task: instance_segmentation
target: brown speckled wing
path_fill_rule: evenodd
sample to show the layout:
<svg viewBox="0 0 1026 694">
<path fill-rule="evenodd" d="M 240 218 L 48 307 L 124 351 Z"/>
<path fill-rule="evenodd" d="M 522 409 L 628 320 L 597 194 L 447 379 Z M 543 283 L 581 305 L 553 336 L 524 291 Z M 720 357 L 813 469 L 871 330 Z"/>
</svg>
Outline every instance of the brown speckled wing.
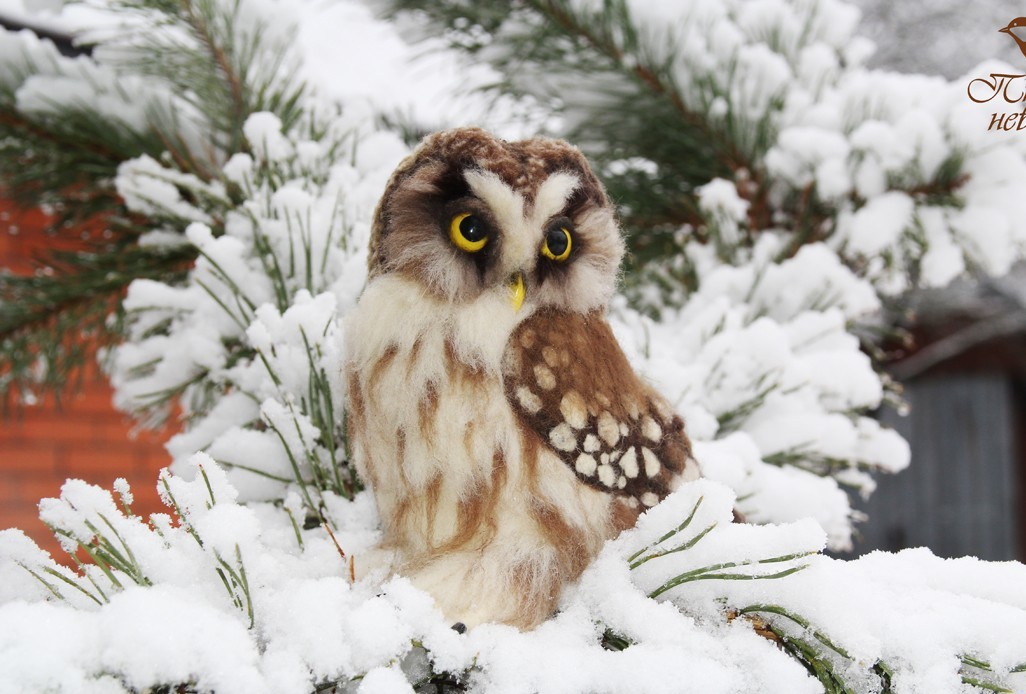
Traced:
<svg viewBox="0 0 1026 694">
<path fill-rule="evenodd" d="M 683 474 L 688 478 L 697 477 L 682 419 L 674 413 L 666 401 L 638 378 L 619 346 L 607 322 L 598 311 L 585 315 L 543 310 L 522 322 L 513 334 L 505 356 L 505 391 L 522 423 L 563 460 L 584 483 L 600 490 L 623 496 L 631 506 L 652 507 L 672 490 L 674 479 Z"/>
</svg>

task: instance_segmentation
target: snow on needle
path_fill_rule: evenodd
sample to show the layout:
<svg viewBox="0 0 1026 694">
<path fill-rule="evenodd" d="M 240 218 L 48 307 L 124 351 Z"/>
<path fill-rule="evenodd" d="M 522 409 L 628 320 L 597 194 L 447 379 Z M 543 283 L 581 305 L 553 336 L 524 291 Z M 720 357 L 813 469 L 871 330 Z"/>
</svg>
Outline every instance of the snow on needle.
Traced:
<svg viewBox="0 0 1026 694">
<path fill-rule="evenodd" d="M 204 482 L 210 498 L 210 503 L 207 508 L 212 508 L 216 503 L 214 493 L 207 474 L 202 464 L 198 464 L 197 466 Z"/>
<path fill-rule="evenodd" d="M 151 581 L 143 574 L 142 569 L 128 544 L 110 521 L 102 514 L 98 514 L 99 518 L 104 522 L 125 550 L 124 555 L 117 549 L 108 537 L 104 534 L 90 521 L 86 521 L 87 527 L 95 534 L 98 552 L 102 552 L 106 562 L 130 577 L 139 585 L 152 585 Z"/>
<path fill-rule="evenodd" d="M 667 581 L 648 595 L 654 598 L 680 585 L 700 580 L 753 580 L 782 578 L 798 572 L 808 567 L 807 564 L 798 565 L 775 573 L 765 574 L 754 574 L 731 572 L 722 572 L 722 570 L 750 566 L 790 561 L 818 554 L 818 552 L 804 552 L 758 560 L 747 560 L 736 562 L 726 562 L 699 568 L 681 574 Z"/>
<path fill-rule="evenodd" d="M 308 509 L 316 512 L 319 507 L 313 500 L 311 496 L 306 482 L 303 477 L 296 457 L 283 433 L 271 417 L 265 414 L 264 420 L 268 426 L 277 436 L 282 445 L 283 449 L 286 454 L 294 474 L 294 478 L 305 501 Z"/>
<path fill-rule="evenodd" d="M 698 499 L 689 515 L 675 528 L 666 533 L 653 543 L 646 546 L 629 557 L 628 561 L 632 570 L 649 559 L 654 557 L 650 556 L 645 558 L 640 561 L 636 561 L 643 554 L 683 531 L 690 525 L 703 501 L 704 496 Z"/>
<path fill-rule="evenodd" d="M 998 683 L 985 678 L 977 673 L 967 672 L 964 668 L 969 668 L 993 675 L 993 667 L 988 661 L 968 655 L 961 655 L 960 659 L 962 664 L 961 678 L 963 683 L 988 691 L 1011 694 L 1014 690 L 1008 688 Z M 1008 670 L 1008 674 L 1014 674 L 1026 671 L 1026 662 Z"/>
<path fill-rule="evenodd" d="M 171 491 L 167 474 L 161 474 L 159 480 L 164 490 L 165 502 L 173 508 L 182 526 L 194 539 L 201 547 L 205 546 L 202 540 L 188 521 L 186 514 L 178 503 Z"/>
<path fill-rule="evenodd" d="M 113 586 L 123 590 L 123 585 L 112 572 L 110 566 L 104 559 L 99 549 L 97 540 L 96 546 L 93 546 L 92 541 L 88 543 L 81 540 L 65 529 L 50 525 L 48 525 L 51 531 L 55 534 L 72 540 L 77 543 L 78 547 L 87 554 L 93 562 L 104 574 Z M 74 557 L 73 553 L 68 552 Z"/>
<path fill-rule="evenodd" d="M 737 614 L 742 616 L 757 613 L 769 613 L 781 616 L 793 622 L 805 630 L 809 630 L 814 637 L 822 644 L 842 657 L 851 660 L 849 653 L 844 649 L 837 645 L 821 632 L 814 629 L 808 620 L 777 605 L 754 604 L 737 610 Z"/>
<path fill-rule="evenodd" d="M 301 550 L 305 549 L 304 544 L 299 526 L 292 511 L 287 506 L 283 506 L 283 509 L 288 517 L 296 538 L 298 545 Z"/>
</svg>

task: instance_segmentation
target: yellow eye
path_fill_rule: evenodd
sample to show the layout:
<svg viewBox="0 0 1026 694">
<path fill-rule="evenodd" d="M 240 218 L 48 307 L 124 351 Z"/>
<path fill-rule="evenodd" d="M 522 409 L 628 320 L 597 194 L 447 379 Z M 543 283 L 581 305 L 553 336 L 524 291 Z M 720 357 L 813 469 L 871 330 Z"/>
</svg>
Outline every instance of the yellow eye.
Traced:
<svg viewBox="0 0 1026 694">
<path fill-rule="evenodd" d="M 449 233 L 451 241 L 461 250 L 471 253 L 477 252 L 484 248 L 488 239 L 485 226 L 480 219 L 468 212 L 455 215 L 451 221 Z"/>
<path fill-rule="evenodd" d="M 542 249 L 542 254 L 549 259 L 561 262 L 566 260 L 570 254 L 572 246 L 572 238 L 570 233 L 565 227 L 557 227 L 549 230 L 546 234 L 544 243 Z"/>
</svg>

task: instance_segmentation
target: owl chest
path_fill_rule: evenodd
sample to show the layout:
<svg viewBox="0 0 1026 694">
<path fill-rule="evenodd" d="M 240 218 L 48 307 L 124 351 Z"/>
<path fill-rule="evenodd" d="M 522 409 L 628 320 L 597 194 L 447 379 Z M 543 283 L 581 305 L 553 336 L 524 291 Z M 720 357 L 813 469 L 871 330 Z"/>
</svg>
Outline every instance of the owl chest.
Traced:
<svg viewBox="0 0 1026 694">
<path fill-rule="evenodd" d="M 397 293 L 370 292 L 370 287 L 357 310 L 350 331 L 348 375 L 351 404 L 350 431 L 357 468 L 374 493 L 387 534 L 404 547 L 436 548 L 468 530 L 472 507 L 489 508 L 488 502 L 505 487 L 520 456 L 514 415 L 504 393 L 500 368 L 503 336 L 492 327 L 468 326 L 441 311 L 433 315 L 407 313 L 402 321 L 384 317 L 396 314 Z M 478 518 L 474 525 L 488 526 L 486 518 Z"/>
<path fill-rule="evenodd" d="M 385 352 L 376 364 L 363 374 L 367 421 L 380 439 L 373 448 L 389 452 L 374 464 L 396 466 L 401 485 L 416 493 L 423 491 L 434 481 L 470 482 L 490 466 L 493 451 L 509 447 L 499 433 L 507 430 L 512 418 L 499 376 L 452 361 L 451 349 L 429 336 L 424 336 L 407 350 L 394 348 Z"/>
<path fill-rule="evenodd" d="M 512 414 L 498 378 L 475 369 L 451 365 L 438 369 L 437 364 L 446 360 L 446 351 L 436 351 L 427 341 L 415 343 L 410 350 L 384 354 L 377 364 L 361 375 L 365 397 L 364 425 L 359 436 L 362 453 L 358 458 L 365 479 L 370 480 L 388 537 L 407 554 L 434 551 L 453 543 L 465 544 L 479 541 L 482 530 L 494 525 L 496 519 L 486 517 L 497 508 L 495 503 L 510 481 L 509 467 L 519 459 L 516 442 L 505 440 L 512 425 Z"/>
</svg>

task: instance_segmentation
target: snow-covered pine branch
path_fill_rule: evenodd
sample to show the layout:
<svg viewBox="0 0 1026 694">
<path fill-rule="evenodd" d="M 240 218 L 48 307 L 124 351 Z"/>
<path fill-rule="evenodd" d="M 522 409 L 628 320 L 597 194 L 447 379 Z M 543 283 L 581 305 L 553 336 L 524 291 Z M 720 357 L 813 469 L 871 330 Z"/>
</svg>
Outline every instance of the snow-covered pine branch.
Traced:
<svg viewBox="0 0 1026 694">
<path fill-rule="evenodd" d="M 76 573 L 53 561 L 18 530 L 0 531 L 0 658 L 7 691 L 141 692 L 161 688 L 228 693 L 387 692 L 436 691 L 436 685 L 479 692 L 808 692 L 924 692 L 988 690 L 1014 692 L 1026 685 L 1026 652 L 1019 637 L 1026 627 L 1026 604 L 1019 589 L 1026 577 L 1023 565 L 939 559 L 922 549 L 843 562 L 818 555 L 826 536 L 812 519 L 774 526 L 732 524 L 733 493 L 718 483 L 703 480 L 689 485 L 644 516 L 638 526 L 610 544 L 563 600 L 559 614 L 531 633 L 492 623 L 459 635 L 425 595 L 401 577 L 351 584 L 347 564 L 323 528 L 302 529 L 287 504 L 241 503 L 224 470 L 203 453 L 178 466 L 184 477 L 166 473 L 160 477 L 161 492 L 173 513 L 143 519 L 131 513 L 130 491 L 121 480 L 115 494 L 73 480 L 65 485 L 60 499 L 44 500 L 40 513 L 69 550 L 88 553 L 95 560 Z M 333 496 L 328 511 L 340 526 L 339 540 L 358 556 L 377 534 L 370 498 L 361 494 L 355 503 Z"/>
<path fill-rule="evenodd" d="M 612 321 L 631 358 L 685 415 L 708 480 L 684 487 L 607 549 L 563 600 L 561 613 L 532 633 L 490 624 L 460 636 L 402 577 L 355 583 L 327 531 L 355 557 L 376 540 L 376 513 L 348 466 L 340 350 L 345 316 L 363 287 L 369 220 L 386 178 L 407 147 L 357 99 L 334 104 L 305 89 L 279 103 L 289 110 L 221 120 L 296 57 L 288 54 L 252 74 L 231 68 L 260 38 L 245 27 L 290 24 L 282 5 L 207 1 L 196 6 L 213 17 L 240 17 L 218 35 L 243 40 L 238 52 L 164 64 L 184 95 L 193 78 L 227 98 L 189 102 L 217 132 L 206 170 L 179 157 L 139 151 L 118 164 L 114 183 L 128 210 L 149 223 L 141 247 L 187 249 L 198 258 L 182 281 L 137 280 L 125 299 L 127 335 L 110 360 L 118 406 L 149 422 L 177 412 L 184 427 L 167 445 L 175 461 L 159 480 L 170 511 L 144 520 L 104 491 L 72 481 L 41 513 L 68 548 L 91 557 L 78 573 L 56 564 L 16 530 L 0 534 L 0 661 L 17 690 L 138 691 L 162 687 L 225 692 L 408 691 L 437 684 L 480 691 L 915 692 L 1022 689 L 1026 651 L 1016 639 L 1026 625 L 1022 565 L 939 560 L 922 551 L 843 562 L 816 553 L 851 545 L 852 513 L 844 488 L 870 493 L 873 470 L 899 471 L 908 461 L 907 445 L 864 415 L 884 398 L 884 384 L 852 332 L 888 294 L 915 282 L 943 282 L 972 262 L 996 271 L 1018 250 L 1009 210 L 987 190 L 1018 191 L 1026 184 L 1020 148 L 985 148 L 949 83 L 865 71 L 848 6 L 831 1 L 697 3 L 626 3 L 604 16 L 593 3 L 531 2 L 483 18 L 463 17 L 471 8 L 433 2 L 462 41 L 507 70 L 512 93 L 528 93 L 590 152 L 622 207 L 641 265 L 630 267 Z M 160 50 L 133 66 L 146 47 L 114 35 L 119 78 L 160 85 Z M 902 110 L 914 107 L 935 123 L 909 134 Z M 167 47 L 207 48 L 162 25 Z M 620 132 L 582 129 L 629 115 L 637 121 Z M 509 51 L 509 38 L 538 40 L 537 51 Z M 336 41 L 367 26 L 321 28 Z M 757 525 L 730 525 L 734 503 Z M 538 71 L 561 61 L 576 67 L 566 74 Z M 970 238 L 965 232 L 986 221 L 992 235 Z M 894 109 L 874 102 L 877 82 Z"/>
<path fill-rule="evenodd" d="M 254 143 L 253 154 L 237 154 L 225 164 L 225 177 L 242 192 L 242 203 L 223 210 L 224 233 L 215 237 L 209 226 L 187 214 L 181 218 L 185 237 L 200 253 L 187 282 L 178 288 L 151 281 L 133 284 L 124 303 L 129 320 L 129 339 L 114 351 L 112 377 L 118 405 L 129 412 L 144 412 L 159 418 L 177 403 L 190 425 L 167 443 L 172 456 L 183 460 L 202 449 L 226 467 L 245 500 L 282 499 L 293 486 L 314 516 L 323 511 L 322 493 L 329 491 L 351 498 L 358 485 L 346 460 L 340 321 L 363 287 L 371 211 L 392 167 L 406 149 L 395 135 L 374 131 L 368 112 L 355 108 L 316 114 L 285 136 L 280 121 L 270 114 L 255 114 L 245 124 L 246 137 Z M 130 202 L 135 189 L 157 189 L 153 184 L 174 178 L 175 171 L 130 161 L 121 168 L 118 185 Z M 165 210 L 179 204 L 176 186 L 166 186 Z"/>
<path fill-rule="evenodd" d="M 217 226 L 217 213 L 233 192 L 217 185 L 225 158 L 248 147 L 242 128 L 251 113 L 269 111 L 290 128 L 302 110 L 297 104 L 304 88 L 285 49 L 296 22 L 262 12 L 249 12 L 241 4 L 194 0 L 183 3 L 130 0 L 68 7 L 66 21 L 88 27 L 76 37 L 81 55 L 69 58 L 28 31 L 4 33 L 0 42 L 0 170 L 6 196 L 24 206 L 40 206 L 54 220 L 46 231 L 67 248 L 43 253 L 34 276 L 0 275 L 0 339 L 4 344 L 0 397 L 6 405 L 36 402 L 47 390 L 59 396 L 86 358 L 120 338 L 119 320 L 106 320 L 132 279 L 146 278 L 175 283 L 196 253 L 191 244 L 153 243 L 156 237 L 173 240 L 183 231 L 176 223 L 191 205 L 179 199 L 170 210 L 146 202 L 149 194 L 166 203 L 168 187 L 178 186 L 184 196 L 215 194 L 191 207 L 200 218 Z M 130 210 L 114 182 L 119 165 L 134 158 L 140 166 L 173 165 L 177 174 L 135 191 Z M 103 231 L 90 236 L 83 227 Z"/>
</svg>

